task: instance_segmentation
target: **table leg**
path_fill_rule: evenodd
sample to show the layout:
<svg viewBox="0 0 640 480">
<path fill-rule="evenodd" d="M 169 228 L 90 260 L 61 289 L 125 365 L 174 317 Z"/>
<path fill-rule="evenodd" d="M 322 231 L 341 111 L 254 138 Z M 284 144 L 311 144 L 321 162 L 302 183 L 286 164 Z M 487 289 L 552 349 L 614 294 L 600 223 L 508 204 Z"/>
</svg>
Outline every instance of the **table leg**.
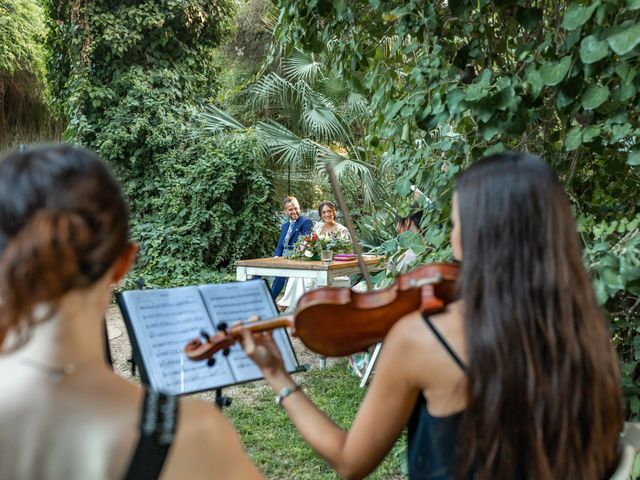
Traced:
<svg viewBox="0 0 640 480">
<path fill-rule="evenodd" d="M 360 383 L 360 388 L 364 388 L 366 385 L 375 365 L 379 353 L 382 346 L 382 342 L 376 343 L 376 345 L 373 353 L 366 368 L 365 373 Z"/>
<path fill-rule="evenodd" d="M 245 281 L 247 280 L 246 267 L 236 267 L 236 277 L 237 281 Z"/>
<path fill-rule="evenodd" d="M 326 272 L 319 272 L 316 278 L 316 282 L 318 287 L 324 287 L 329 286 L 328 277 L 328 273 Z"/>
</svg>

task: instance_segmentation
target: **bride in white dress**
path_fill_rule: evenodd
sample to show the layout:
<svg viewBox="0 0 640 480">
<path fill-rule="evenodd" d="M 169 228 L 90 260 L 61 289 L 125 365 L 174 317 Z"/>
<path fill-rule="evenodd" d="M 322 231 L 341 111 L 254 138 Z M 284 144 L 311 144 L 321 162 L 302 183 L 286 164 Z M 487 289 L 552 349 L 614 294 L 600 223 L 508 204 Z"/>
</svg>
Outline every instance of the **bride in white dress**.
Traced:
<svg viewBox="0 0 640 480">
<path fill-rule="evenodd" d="M 336 207 L 332 202 L 324 201 L 319 204 L 318 210 L 321 220 L 314 224 L 313 233 L 320 235 L 330 235 L 343 240 L 351 240 L 350 235 L 346 227 L 335 221 L 336 215 Z M 316 287 L 316 283 L 314 279 L 293 278 L 289 278 L 284 294 L 277 302 L 278 306 L 285 311 L 290 311 L 294 309 L 299 298 L 307 291 Z"/>
</svg>

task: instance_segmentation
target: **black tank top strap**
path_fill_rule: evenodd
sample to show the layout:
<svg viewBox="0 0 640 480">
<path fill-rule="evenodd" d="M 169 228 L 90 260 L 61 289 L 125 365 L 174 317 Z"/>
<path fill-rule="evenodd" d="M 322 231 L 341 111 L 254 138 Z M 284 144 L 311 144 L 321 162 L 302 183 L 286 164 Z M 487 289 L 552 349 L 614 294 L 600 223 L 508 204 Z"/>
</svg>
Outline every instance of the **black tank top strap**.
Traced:
<svg viewBox="0 0 640 480">
<path fill-rule="evenodd" d="M 140 437 L 124 480 L 149 480 L 159 478 L 162 469 L 175 435 L 178 411 L 178 397 L 167 395 L 151 390 L 146 390 L 142 408 L 142 412 L 140 424 Z"/>
<path fill-rule="evenodd" d="M 433 324 L 428 315 L 423 313 L 422 315 L 424 320 L 432 331 L 436 338 L 441 344 L 449 354 L 458 366 L 466 373 L 467 369 L 466 366 L 452 348 L 437 328 Z"/>
</svg>

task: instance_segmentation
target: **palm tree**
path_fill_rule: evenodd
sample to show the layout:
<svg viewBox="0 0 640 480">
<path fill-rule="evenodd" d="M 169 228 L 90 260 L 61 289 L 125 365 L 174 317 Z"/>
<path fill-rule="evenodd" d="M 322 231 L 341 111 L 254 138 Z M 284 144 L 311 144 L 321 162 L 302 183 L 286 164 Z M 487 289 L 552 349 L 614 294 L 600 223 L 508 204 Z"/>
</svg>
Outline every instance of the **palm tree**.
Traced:
<svg viewBox="0 0 640 480">
<path fill-rule="evenodd" d="M 357 143 L 353 130 L 361 130 L 361 123 L 369 113 L 368 103 L 363 95 L 353 90 L 336 72 L 310 54 L 298 50 L 282 62 L 282 75 L 275 73 L 267 73 L 243 93 L 249 98 L 253 110 L 264 115 L 267 119 L 253 124 L 258 141 L 263 150 L 281 165 L 294 171 L 302 167 L 309 167 L 321 174 L 326 162 L 331 163 L 339 178 L 356 176 L 359 180 L 362 195 L 365 206 L 371 206 L 378 196 L 378 186 L 373 175 L 375 167 L 367 157 L 367 150 Z M 215 133 L 230 129 L 235 130 L 248 128 L 232 116 L 210 104 L 202 115 L 206 129 Z"/>
</svg>

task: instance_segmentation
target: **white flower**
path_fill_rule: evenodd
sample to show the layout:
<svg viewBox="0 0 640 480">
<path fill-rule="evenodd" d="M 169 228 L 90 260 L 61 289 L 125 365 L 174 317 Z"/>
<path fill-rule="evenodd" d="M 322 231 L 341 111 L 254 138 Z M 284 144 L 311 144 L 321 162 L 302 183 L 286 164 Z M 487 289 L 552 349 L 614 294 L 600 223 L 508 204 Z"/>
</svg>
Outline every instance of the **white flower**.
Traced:
<svg viewBox="0 0 640 480">
<path fill-rule="evenodd" d="M 307 250 L 304 253 L 305 256 L 310 258 L 313 257 L 313 253 L 311 251 Z"/>
</svg>

